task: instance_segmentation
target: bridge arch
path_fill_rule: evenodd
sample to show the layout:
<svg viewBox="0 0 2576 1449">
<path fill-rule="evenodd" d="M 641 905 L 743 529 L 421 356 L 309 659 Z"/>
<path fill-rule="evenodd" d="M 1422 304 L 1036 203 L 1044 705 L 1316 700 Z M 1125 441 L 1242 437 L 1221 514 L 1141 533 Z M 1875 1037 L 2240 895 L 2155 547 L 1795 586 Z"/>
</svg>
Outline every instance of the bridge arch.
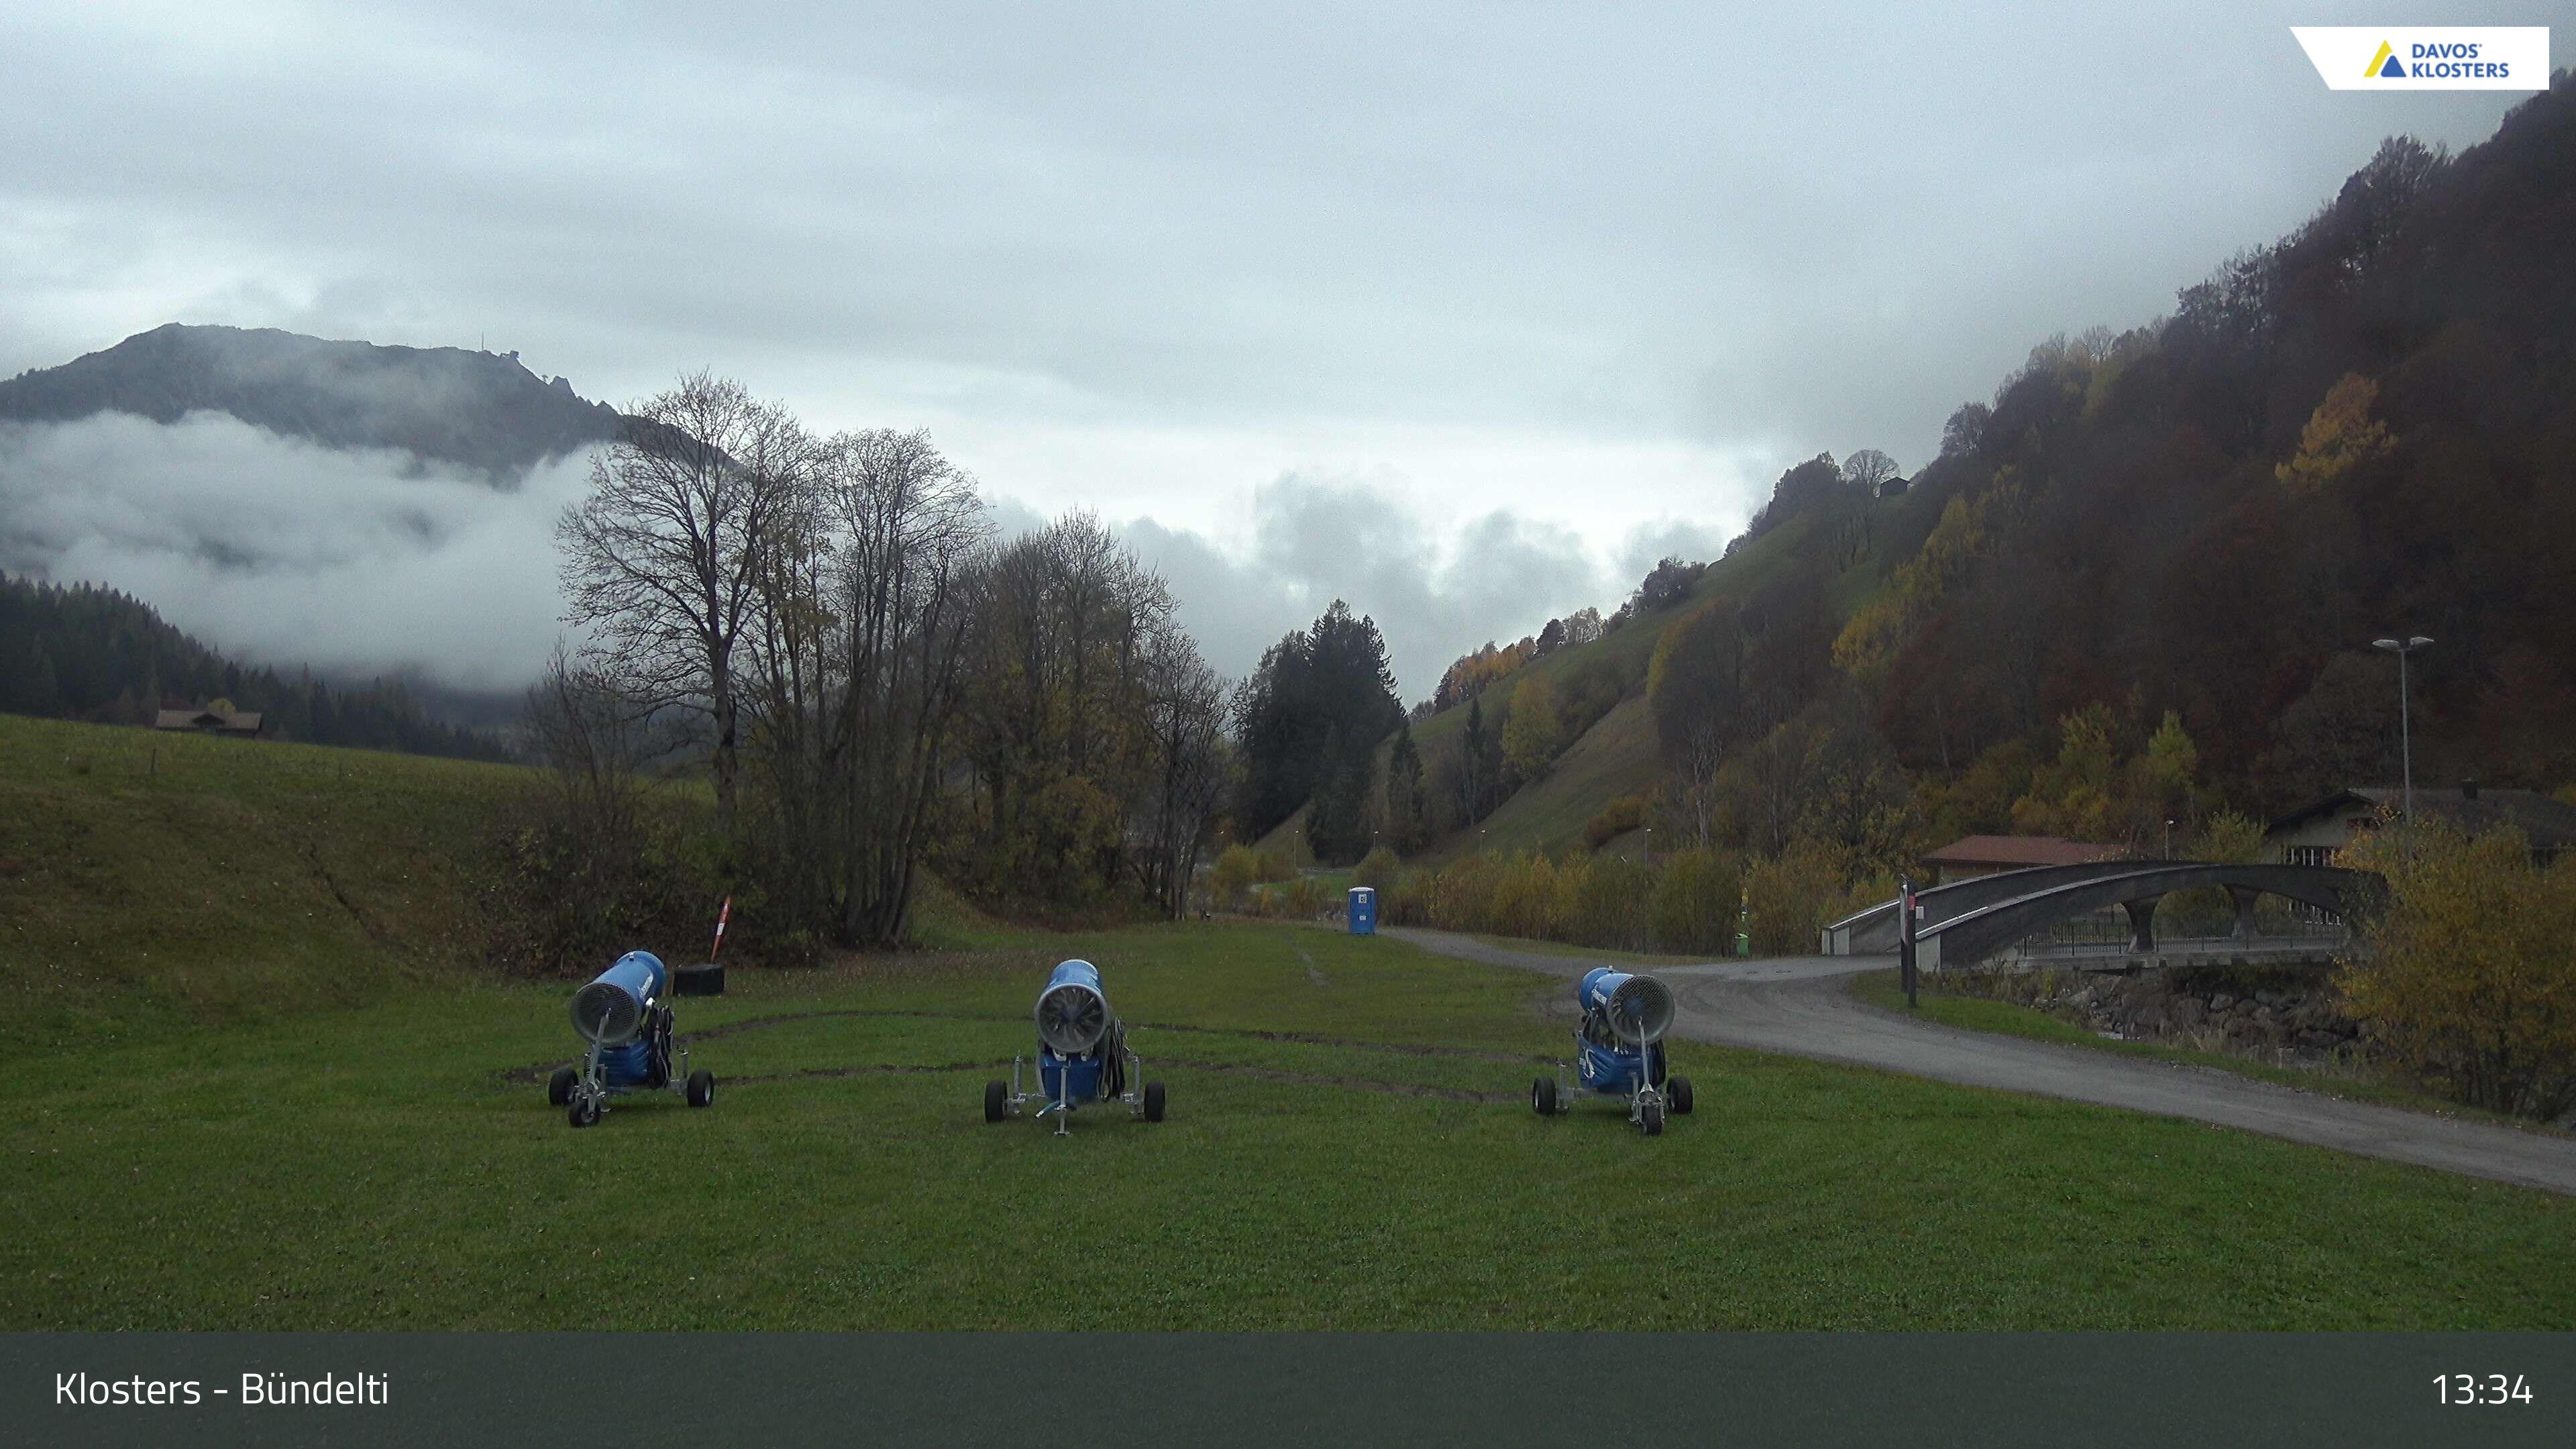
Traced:
<svg viewBox="0 0 2576 1449">
<path fill-rule="evenodd" d="M 2055 886 L 2088 881 L 2154 867 L 2193 864 L 2179 861 L 2119 859 L 2009 870 L 1918 889 L 1915 897 L 1922 912 L 1919 927 L 1949 922 L 1978 909 Z M 1865 954 L 1897 951 L 1900 944 L 1899 901 L 1890 899 L 1823 928 L 1823 955 Z"/>
<path fill-rule="evenodd" d="M 2077 866 L 2008 873 L 1962 884 L 1989 885 L 1987 891 L 1945 902 L 1948 912 L 1938 917 L 1928 908 L 1916 927 L 1918 963 L 1925 970 L 1975 963 L 2056 922 L 2118 905 L 2126 909 L 2131 925 L 2130 951 L 2143 954 L 2156 950 L 2153 921 L 2156 904 L 2172 891 L 2212 887 L 2226 890 L 2236 908 L 2236 940 L 2252 941 L 2254 903 L 2265 894 L 2294 900 L 2348 920 L 2375 912 L 2386 901 L 2387 882 L 2376 873 L 2328 866 L 2117 861 L 2084 875 Z M 1896 909 L 1893 901 L 1861 915 Z"/>
</svg>

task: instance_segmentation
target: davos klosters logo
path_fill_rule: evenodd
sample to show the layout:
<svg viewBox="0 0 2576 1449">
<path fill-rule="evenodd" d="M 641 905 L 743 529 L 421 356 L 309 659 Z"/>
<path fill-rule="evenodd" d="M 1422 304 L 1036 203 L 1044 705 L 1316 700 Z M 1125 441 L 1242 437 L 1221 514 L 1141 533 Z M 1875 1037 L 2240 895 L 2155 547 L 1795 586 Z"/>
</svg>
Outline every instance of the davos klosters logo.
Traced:
<svg viewBox="0 0 2576 1449">
<path fill-rule="evenodd" d="M 2389 42 L 2383 39 L 2364 75 L 2381 79 L 2417 79 L 2510 78 L 2509 60 L 2481 61 L 2479 42 L 2416 42 L 2410 46 L 2414 68 L 2410 71 Z"/>
<path fill-rule="evenodd" d="M 2549 84 L 2548 31 L 2545 27 L 2456 27 L 2379 30 L 2352 28 L 2293 27 L 2293 33 L 2322 77 L 2332 89 L 2491 89 L 2542 90 Z"/>
</svg>

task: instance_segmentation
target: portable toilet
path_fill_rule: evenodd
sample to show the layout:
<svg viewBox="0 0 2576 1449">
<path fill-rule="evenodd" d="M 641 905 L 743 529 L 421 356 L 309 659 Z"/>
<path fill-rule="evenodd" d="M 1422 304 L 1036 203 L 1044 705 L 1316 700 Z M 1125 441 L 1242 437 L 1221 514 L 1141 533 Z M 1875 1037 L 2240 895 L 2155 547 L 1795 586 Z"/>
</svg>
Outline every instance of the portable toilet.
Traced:
<svg viewBox="0 0 2576 1449">
<path fill-rule="evenodd" d="M 1349 890 L 1347 916 L 1349 933 L 1353 935 L 1375 935 L 1376 891 L 1370 887 L 1354 887 Z"/>
</svg>

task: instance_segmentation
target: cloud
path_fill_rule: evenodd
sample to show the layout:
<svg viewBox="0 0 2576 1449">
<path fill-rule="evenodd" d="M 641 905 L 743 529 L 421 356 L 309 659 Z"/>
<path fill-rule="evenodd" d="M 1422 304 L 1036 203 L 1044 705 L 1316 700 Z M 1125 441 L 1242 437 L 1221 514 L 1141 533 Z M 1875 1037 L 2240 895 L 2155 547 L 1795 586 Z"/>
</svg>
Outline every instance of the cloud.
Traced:
<svg viewBox="0 0 2576 1449">
<path fill-rule="evenodd" d="M 225 415 L 199 413 L 167 426 L 125 414 L 102 414 L 76 422 L 0 427 L 0 567 L 64 582 L 93 582 L 124 590 L 155 606 L 170 623 L 243 661 L 346 675 L 415 672 L 464 690 L 510 690 L 534 679 L 560 629 L 551 521 L 587 484 L 586 458 L 565 458 L 532 470 L 515 489 L 497 490 L 479 476 L 430 466 L 405 452 L 333 450 L 267 433 Z"/>
<path fill-rule="evenodd" d="M 1717 524 L 1664 518 L 1633 527 L 1621 542 L 1615 554 L 1617 574 L 1631 584 L 1642 579 L 1664 558 L 1677 556 L 1692 562 L 1707 562 L 1721 557 L 1730 534 Z"/>
<path fill-rule="evenodd" d="M 1688 549 L 1704 533 L 1689 524 L 1640 528 L 1614 557 L 1606 557 L 1571 529 L 1502 508 L 1445 525 L 1417 510 L 1395 480 L 1317 478 L 1290 472 L 1255 490 L 1248 540 L 1230 549 L 1203 533 L 1142 518 L 1118 526 L 1117 532 L 1166 578 L 1180 604 L 1180 619 L 1219 671 L 1241 678 L 1283 634 L 1307 624 L 1336 598 L 1374 619 L 1385 637 L 1399 688 L 1408 701 L 1428 696 L 1451 661 L 1487 642 L 1509 642 L 1584 606 L 1613 610 L 1645 572 L 1630 561 L 1662 549 Z M 1716 557 L 1713 546 L 1693 556 Z"/>
<path fill-rule="evenodd" d="M 197 413 L 167 427 L 133 415 L 105 414 L 70 423 L 0 425 L 0 570 L 122 589 L 153 605 L 173 624 L 240 660 L 349 676 L 406 673 L 464 691 L 509 691 L 532 681 L 561 630 L 552 522 L 587 486 L 587 457 L 555 460 L 510 489 L 391 450 L 336 450 L 271 434 L 223 414 Z M 1637 526 L 1616 548 L 1601 550 L 1572 529 L 1501 507 L 1446 521 L 1397 475 L 1320 475 L 1290 471 L 1253 489 L 1243 527 L 1226 535 L 1140 516 L 1115 528 L 1174 588 L 1184 623 L 1219 670 L 1241 678 L 1283 634 L 1307 624 L 1337 597 L 1378 621 L 1406 698 L 1426 697 L 1452 659 L 1488 641 L 1509 642 L 1585 605 L 1611 610 L 1663 553 L 1715 557 L 1718 528 L 1668 519 Z M 1045 511 L 987 489 L 988 514 L 1005 537 L 1045 526 Z"/>
<path fill-rule="evenodd" d="M 1935 448 L 1941 421 L 2055 331 L 2143 323 L 2232 251 L 2294 227 L 2394 127 L 2460 146 L 2488 133 L 2514 95 L 2329 96 L 2285 32 L 2313 0 L 2199 0 L 2075 11 L 2035 25 L 2021 7 L 1508 7 L 955 7 L 392 4 L 35 4 L 0 7 L 0 129 L 19 139 L 0 159 L 0 373 L 48 365 L 168 320 L 230 322 L 400 343 L 510 347 L 611 402 L 646 395 L 700 364 L 793 399 L 822 427 L 923 425 L 1014 497 L 1172 521 L 1205 491 L 1365 452 L 1390 431 L 1421 440 L 1404 473 L 1420 487 L 1571 527 L 1605 550 L 1642 516 L 1690 513 L 1648 473 L 1604 470 L 1581 483 L 1491 475 L 1477 442 L 1510 431 L 1621 458 L 1687 449 L 1760 459 L 1756 479 L 1822 449 L 1885 448 L 1910 471 Z M 2185 36 L 2225 63 L 2145 68 Z M 1706 511 L 1741 516 L 1741 490 Z"/>
</svg>

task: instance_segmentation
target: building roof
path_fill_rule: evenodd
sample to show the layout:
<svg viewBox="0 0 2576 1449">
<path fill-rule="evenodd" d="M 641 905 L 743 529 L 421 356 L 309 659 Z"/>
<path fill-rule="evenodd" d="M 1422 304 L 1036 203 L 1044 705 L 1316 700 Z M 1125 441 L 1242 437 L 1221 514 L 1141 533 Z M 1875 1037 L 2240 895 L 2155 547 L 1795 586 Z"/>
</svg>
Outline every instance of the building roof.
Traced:
<svg viewBox="0 0 2576 1449">
<path fill-rule="evenodd" d="M 217 730 L 228 732 L 256 733 L 262 728 L 263 715 L 258 712 L 244 712 L 224 713 L 206 710 L 163 710 L 156 713 L 155 728 L 166 730 Z"/>
<path fill-rule="evenodd" d="M 2576 808 L 2535 791 L 2474 786 L 2442 787 L 2417 785 L 2413 792 L 2416 810 L 2428 818 L 2438 818 L 2475 835 L 2508 823 L 2517 826 L 2534 848 L 2560 848 L 2576 845 Z M 2319 816 L 2350 810 L 2402 812 L 2406 793 L 2402 786 L 2373 786 L 2340 790 L 2272 821 L 2266 833 L 2289 831 Z"/>
<path fill-rule="evenodd" d="M 2052 837 L 1972 835 L 1924 855 L 1923 863 L 1934 865 L 1989 865 L 2015 867 L 2069 865 L 2113 858 L 2121 853 L 2121 847 Z"/>
</svg>

